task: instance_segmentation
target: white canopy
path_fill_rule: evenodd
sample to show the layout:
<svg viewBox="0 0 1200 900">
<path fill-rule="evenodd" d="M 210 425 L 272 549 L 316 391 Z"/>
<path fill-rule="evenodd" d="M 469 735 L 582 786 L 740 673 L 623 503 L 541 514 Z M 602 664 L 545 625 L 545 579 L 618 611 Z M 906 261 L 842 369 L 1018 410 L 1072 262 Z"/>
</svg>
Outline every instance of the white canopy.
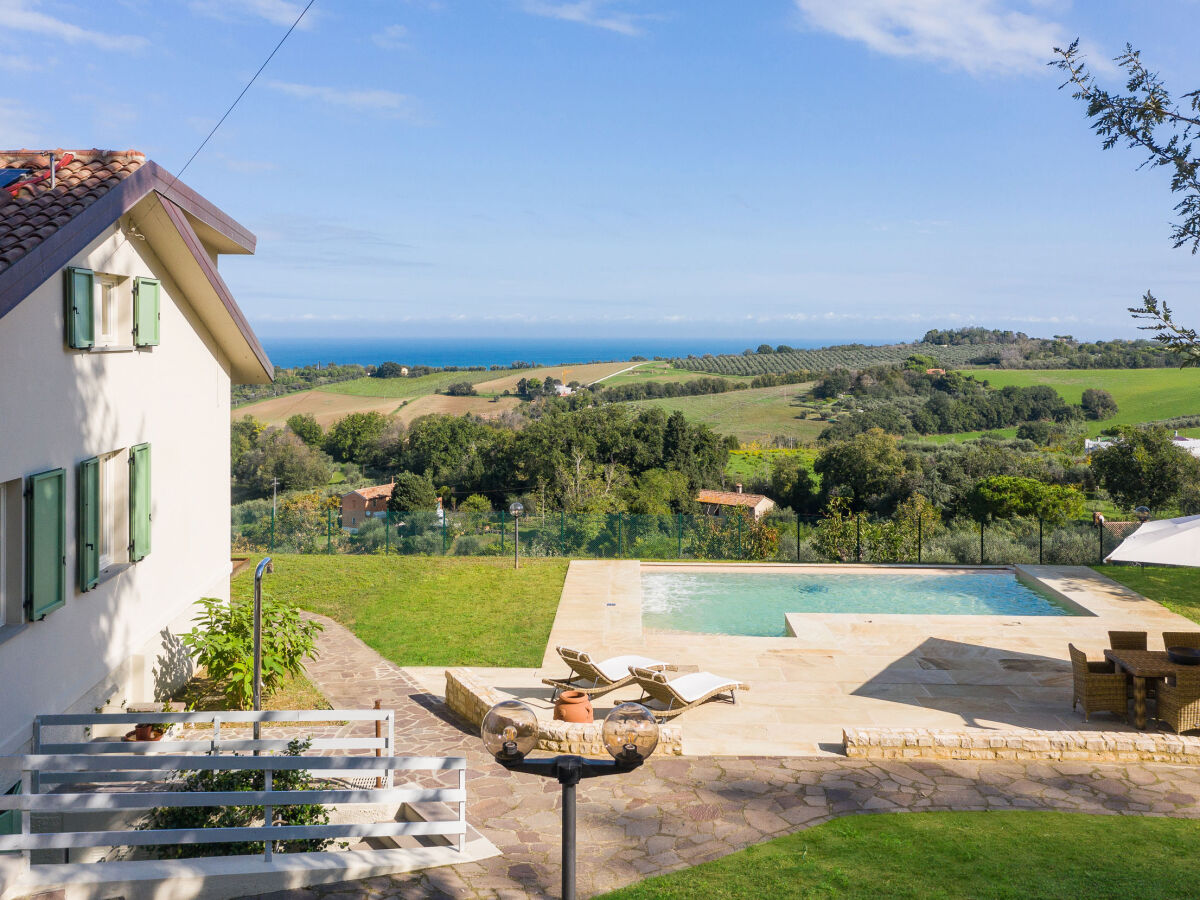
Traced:
<svg viewBox="0 0 1200 900">
<path fill-rule="evenodd" d="M 1200 566 L 1200 514 L 1178 518 L 1145 522 L 1104 559 L 1110 562 L 1134 562 L 1181 566 Z"/>
</svg>

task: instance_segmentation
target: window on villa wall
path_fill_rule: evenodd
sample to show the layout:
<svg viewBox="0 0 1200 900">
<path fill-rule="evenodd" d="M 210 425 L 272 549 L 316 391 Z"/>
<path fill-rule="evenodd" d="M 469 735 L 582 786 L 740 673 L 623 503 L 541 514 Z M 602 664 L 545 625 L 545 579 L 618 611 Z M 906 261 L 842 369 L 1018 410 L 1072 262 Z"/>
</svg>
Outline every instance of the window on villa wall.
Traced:
<svg viewBox="0 0 1200 900">
<path fill-rule="evenodd" d="M 106 576 L 125 564 L 138 561 L 149 553 L 151 513 L 150 494 L 150 445 L 143 444 L 115 451 L 81 461 L 78 471 L 78 528 L 77 545 L 79 590 L 91 590 Z"/>
<path fill-rule="evenodd" d="M 156 346 L 159 342 L 161 285 L 156 279 L 123 276 L 70 266 L 65 271 L 66 344 L 76 349 L 109 350 Z"/>
</svg>

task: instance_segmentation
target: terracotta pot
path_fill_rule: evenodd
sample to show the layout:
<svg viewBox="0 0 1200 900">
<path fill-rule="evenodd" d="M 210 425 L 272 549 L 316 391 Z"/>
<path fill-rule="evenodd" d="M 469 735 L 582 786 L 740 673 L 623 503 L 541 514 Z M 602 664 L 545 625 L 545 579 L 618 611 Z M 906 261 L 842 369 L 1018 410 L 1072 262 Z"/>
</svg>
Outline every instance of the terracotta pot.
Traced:
<svg viewBox="0 0 1200 900">
<path fill-rule="evenodd" d="M 569 690 L 561 692 L 555 703 L 554 719 L 574 723 L 593 723 L 593 709 L 587 694 L 581 691 L 573 690 Z"/>
<path fill-rule="evenodd" d="M 163 736 L 163 732 L 155 727 L 153 724 L 139 724 L 135 726 L 134 735 L 134 740 L 139 741 L 159 741 Z"/>
</svg>

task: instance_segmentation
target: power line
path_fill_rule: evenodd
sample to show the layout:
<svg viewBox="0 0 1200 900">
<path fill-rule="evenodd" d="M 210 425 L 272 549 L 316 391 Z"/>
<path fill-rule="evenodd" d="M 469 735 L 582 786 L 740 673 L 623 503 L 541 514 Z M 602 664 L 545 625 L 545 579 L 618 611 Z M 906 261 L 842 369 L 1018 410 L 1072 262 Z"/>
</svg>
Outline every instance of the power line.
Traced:
<svg viewBox="0 0 1200 900">
<path fill-rule="evenodd" d="M 225 112 L 175 176 L 172 181 L 172 185 L 178 180 L 232 112 L 303 18 L 317 0 L 309 1 L 254 75 L 243 88 L 237 97 Z"/>
</svg>

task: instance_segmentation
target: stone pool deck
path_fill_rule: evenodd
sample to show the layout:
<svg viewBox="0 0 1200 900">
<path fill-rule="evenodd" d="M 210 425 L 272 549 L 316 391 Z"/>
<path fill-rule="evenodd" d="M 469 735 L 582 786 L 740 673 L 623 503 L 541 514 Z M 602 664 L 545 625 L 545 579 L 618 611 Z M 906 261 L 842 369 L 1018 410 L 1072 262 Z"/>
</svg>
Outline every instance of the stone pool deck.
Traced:
<svg viewBox="0 0 1200 900">
<path fill-rule="evenodd" d="M 1118 815 L 1159 815 L 1200 819 L 1200 768 L 1155 764 L 863 760 L 830 757 L 737 756 L 654 759 L 630 775 L 584 783 L 578 791 L 579 894 L 586 897 L 655 875 L 689 866 L 845 815 L 879 812 L 954 810 L 1057 810 Z M 486 755 L 477 735 L 446 715 L 438 697 L 422 688 L 409 672 L 383 659 L 337 623 L 322 618 L 327 630 L 319 637 L 320 657 L 309 666 L 309 675 L 335 707 L 369 707 L 376 698 L 396 712 L 397 749 L 399 753 L 462 756 L 468 759 L 468 822 L 503 851 L 500 857 L 421 871 L 260 895 L 271 900 L 347 900 L 353 898 L 538 898 L 557 895 L 560 876 L 558 786 L 538 778 L 509 774 Z"/>
<path fill-rule="evenodd" d="M 566 672 L 554 649 L 558 644 L 589 651 L 595 658 L 634 652 L 747 682 L 752 690 L 739 694 L 735 705 L 715 701 L 679 716 L 685 755 L 840 755 L 845 728 L 916 728 L 934 731 L 1125 730 L 1127 726 L 1108 714 L 1095 714 L 1089 723 L 1071 709 L 1071 675 L 1066 647 L 1073 642 L 1095 659 L 1102 659 L 1110 630 L 1144 630 L 1155 647 L 1161 631 L 1193 631 L 1199 626 L 1085 567 L 1025 566 L 1021 572 L 1091 614 L 1080 616 L 968 616 L 807 614 L 788 616 L 796 636 L 773 638 L 684 633 L 643 628 L 641 613 L 641 564 L 636 561 L 572 561 L 541 668 L 534 670 L 474 670 L 485 683 L 524 698 L 550 716 L 549 689 L 540 684 L 541 678 Z M 878 571 L 878 567 L 762 565 L 648 564 L 658 571 Z M 638 698 L 636 687 L 607 694 L 595 703 L 598 719 L 617 703 Z M 444 692 L 443 670 L 410 670 L 432 694 Z"/>
</svg>

